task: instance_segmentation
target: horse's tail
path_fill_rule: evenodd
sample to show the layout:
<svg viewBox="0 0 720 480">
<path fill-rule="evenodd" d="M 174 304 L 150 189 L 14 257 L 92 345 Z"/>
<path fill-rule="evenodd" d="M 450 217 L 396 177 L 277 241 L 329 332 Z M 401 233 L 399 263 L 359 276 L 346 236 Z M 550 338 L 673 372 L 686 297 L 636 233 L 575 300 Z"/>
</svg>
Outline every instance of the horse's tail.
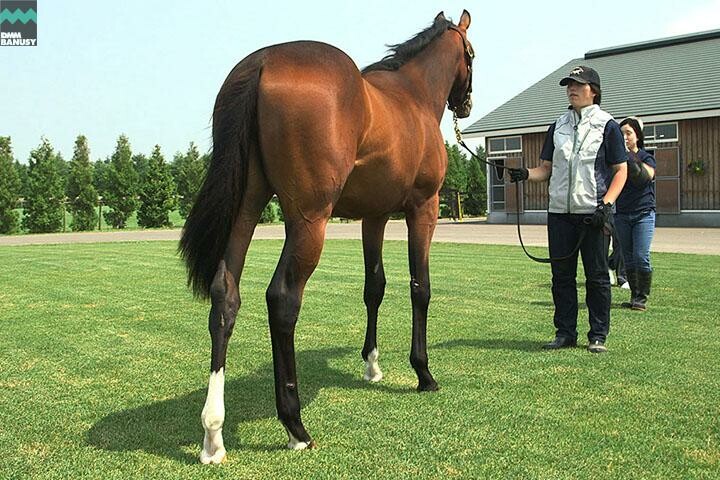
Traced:
<svg viewBox="0 0 720 480">
<path fill-rule="evenodd" d="M 210 287 L 220 262 L 223 258 L 234 222 L 238 214 L 246 187 L 250 149 L 258 144 L 257 109 L 258 86 L 265 56 L 258 52 L 242 61 L 231 71 L 220 90 L 216 99 L 213 115 L 213 145 L 211 161 L 201 189 L 185 223 L 179 245 L 179 251 L 186 264 L 188 281 L 197 297 L 208 298 Z"/>
</svg>

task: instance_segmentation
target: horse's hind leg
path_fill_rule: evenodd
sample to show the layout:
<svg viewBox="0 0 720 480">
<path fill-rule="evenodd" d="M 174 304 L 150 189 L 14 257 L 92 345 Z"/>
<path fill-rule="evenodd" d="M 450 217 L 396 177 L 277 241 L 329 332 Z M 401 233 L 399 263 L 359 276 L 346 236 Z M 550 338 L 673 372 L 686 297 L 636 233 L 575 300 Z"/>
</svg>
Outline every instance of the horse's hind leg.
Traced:
<svg viewBox="0 0 720 480">
<path fill-rule="evenodd" d="M 367 327 L 364 345 L 361 353 L 365 363 L 364 379 L 373 382 L 381 381 L 383 375 L 378 362 L 379 354 L 376 341 L 376 332 L 378 311 L 384 295 L 386 282 L 382 259 L 383 236 L 388 217 L 379 218 L 364 218 L 362 224 L 362 233 L 365 274 L 364 301 L 367 311 Z"/>
<path fill-rule="evenodd" d="M 328 208 L 328 215 L 311 222 L 303 218 L 291 219 L 286 218 L 286 239 L 280 260 L 266 293 L 272 346 L 275 381 L 276 406 L 279 419 L 286 429 L 289 438 L 288 449 L 301 450 L 314 445 L 301 420 L 295 357 L 294 334 L 305 285 L 318 263 L 323 245 L 326 225 L 330 212 Z"/>
<path fill-rule="evenodd" d="M 261 213 L 271 196 L 271 192 L 257 162 L 253 161 L 250 165 L 247 187 L 239 214 L 236 220 L 223 258 L 220 262 L 210 290 L 211 296 L 211 306 L 208 323 L 211 340 L 211 371 L 206 402 L 202 411 L 201 420 L 205 432 L 200 460 L 205 464 L 222 462 L 226 455 L 222 435 L 222 428 L 225 416 L 224 401 L 224 378 L 227 347 L 240 305 L 239 281 L 252 235 Z"/>
<path fill-rule="evenodd" d="M 205 464 L 223 462 L 226 456 L 222 435 L 222 428 L 224 421 L 224 375 L 225 357 L 228 341 L 232 332 L 240 301 L 237 287 L 233 275 L 227 270 L 226 262 L 222 259 L 212 284 L 211 291 L 212 304 L 209 316 L 209 328 L 212 346 L 211 361 L 211 370 L 206 401 L 201 415 L 201 419 L 204 430 L 203 448 L 200 457 L 201 462 Z"/>
</svg>

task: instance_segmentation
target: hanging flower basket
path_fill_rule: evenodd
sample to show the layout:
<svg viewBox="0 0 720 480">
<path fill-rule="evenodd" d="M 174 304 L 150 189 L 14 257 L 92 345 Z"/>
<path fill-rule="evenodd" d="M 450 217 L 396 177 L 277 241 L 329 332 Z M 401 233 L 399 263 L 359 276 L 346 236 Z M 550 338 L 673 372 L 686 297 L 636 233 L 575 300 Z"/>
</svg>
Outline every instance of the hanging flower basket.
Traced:
<svg viewBox="0 0 720 480">
<path fill-rule="evenodd" d="M 701 160 L 694 160 L 688 164 L 688 169 L 690 173 L 697 175 L 703 175 L 705 172 L 705 166 L 703 161 Z"/>
</svg>

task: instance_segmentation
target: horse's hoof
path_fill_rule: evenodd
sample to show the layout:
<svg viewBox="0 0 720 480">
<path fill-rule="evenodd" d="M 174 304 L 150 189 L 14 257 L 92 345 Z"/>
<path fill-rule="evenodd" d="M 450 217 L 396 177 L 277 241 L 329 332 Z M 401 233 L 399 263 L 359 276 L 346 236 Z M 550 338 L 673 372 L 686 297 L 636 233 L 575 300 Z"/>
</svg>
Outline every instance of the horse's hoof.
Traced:
<svg viewBox="0 0 720 480">
<path fill-rule="evenodd" d="M 316 445 L 314 441 L 308 438 L 308 441 L 300 441 L 286 429 L 288 436 L 288 440 L 287 447 L 288 449 L 298 451 L 316 447 Z"/>
<path fill-rule="evenodd" d="M 316 447 L 314 441 L 307 442 L 303 442 L 297 441 L 293 439 L 288 442 L 287 447 L 290 450 L 299 451 L 309 449 Z"/>
<path fill-rule="evenodd" d="M 381 381 L 383 377 L 383 374 L 380 368 L 378 363 L 379 353 L 377 347 L 368 354 L 368 358 L 365 362 L 365 372 L 363 378 L 367 381 L 375 383 Z"/>
<path fill-rule="evenodd" d="M 227 455 L 225 449 L 219 449 L 212 455 L 207 452 L 203 450 L 200 455 L 200 462 L 203 464 L 219 464 L 224 463 L 227 459 Z"/>
<path fill-rule="evenodd" d="M 383 373 L 380 371 L 378 371 L 374 373 L 367 372 L 363 375 L 364 380 L 374 383 L 380 382 L 383 378 Z"/>
<path fill-rule="evenodd" d="M 430 391 L 438 391 L 440 388 L 437 382 L 433 381 L 432 382 L 425 384 L 419 384 L 417 388 L 418 393 L 419 392 Z"/>
</svg>

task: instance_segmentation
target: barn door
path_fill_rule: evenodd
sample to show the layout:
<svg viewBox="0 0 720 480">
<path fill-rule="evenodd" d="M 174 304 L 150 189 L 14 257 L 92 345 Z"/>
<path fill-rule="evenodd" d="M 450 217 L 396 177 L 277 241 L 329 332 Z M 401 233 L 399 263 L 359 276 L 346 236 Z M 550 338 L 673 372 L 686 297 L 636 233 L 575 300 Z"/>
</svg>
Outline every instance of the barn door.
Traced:
<svg viewBox="0 0 720 480">
<path fill-rule="evenodd" d="M 524 208 L 522 199 L 523 197 L 523 188 L 522 186 L 524 182 L 519 182 L 515 183 L 510 181 L 509 175 L 506 170 L 504 173 L 505 183 L 505 191 L 506 213 L 524 213 Z M 522 157 L 510 157 L 505 159 L 505 165 L 511 168 L 518 168 L 522 166 Z M 520 200 L 522 204 L 518 205 L 517 198 L 517 189 L 520 189 Z"/>
<path fill-rule="evenodd" d="M 658 213 L 675 214 L 680 213 L 680 170 L 679 147 L 655 148 L 654 155 L 657 163 L 656 174 L 656 201 Z"/>
</svg>

